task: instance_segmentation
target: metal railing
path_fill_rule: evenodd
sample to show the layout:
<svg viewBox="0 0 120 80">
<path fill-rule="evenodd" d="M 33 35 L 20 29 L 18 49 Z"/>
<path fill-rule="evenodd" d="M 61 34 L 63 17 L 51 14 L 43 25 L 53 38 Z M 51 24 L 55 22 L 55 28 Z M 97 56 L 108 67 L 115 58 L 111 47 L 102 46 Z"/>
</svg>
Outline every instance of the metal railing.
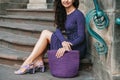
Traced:
<svg viewBox="0 0 120 80">
<path fill-rule="evenodd" d="M 118 25 L 120 25 L 120 18 L 116 18 L 115 23 Z"/>
<path fill-rule="evenodd" d="M 97 40 L 94 46 L 95 46 L 96 50 L 98 53 L 99 54 L 107 54 L 108 50 L 108 47 L 106 43 L 103 38 L 92 29 L 90 24 L 91 20 L 93 20 L 95 24 L 96 27 L 98 27 L 96 28 L 101 30 L 107 28 L 109 25 L 109 20 L 107 14 L 101 9 L 100 8 L 100 7 L 97 0 L 93 0 L 95 8 L 95 9 L 90 10 L 86 15 L 86 26 L 89 33 L 89 34 Z"/>
</svg>

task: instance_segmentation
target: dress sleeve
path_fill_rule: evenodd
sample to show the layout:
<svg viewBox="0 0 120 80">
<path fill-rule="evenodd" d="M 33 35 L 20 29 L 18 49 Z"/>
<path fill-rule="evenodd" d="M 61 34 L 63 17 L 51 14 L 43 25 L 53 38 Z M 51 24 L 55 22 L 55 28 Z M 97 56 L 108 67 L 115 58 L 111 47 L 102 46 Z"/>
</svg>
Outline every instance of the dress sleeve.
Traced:
<svg viewBox="0 0 120 80">
<path fill-rule="evenodd" d="M 81 43 L 85 40 L 85 18 L 83 14 L 79 14 L 76 18 L 77 18 L 76 23 L 77 21 L 77 34 L 78 34 L 76 38 L 72 41 L 71 42 L 73 46 Z"/>
<path fill-rule="evenodd" d="M 64 35 L 63 37 L 61 30 L 60 32 L 60 29 L 56 28 L 55 34 L 61 42 L 65 41 Z"/>
</svg>

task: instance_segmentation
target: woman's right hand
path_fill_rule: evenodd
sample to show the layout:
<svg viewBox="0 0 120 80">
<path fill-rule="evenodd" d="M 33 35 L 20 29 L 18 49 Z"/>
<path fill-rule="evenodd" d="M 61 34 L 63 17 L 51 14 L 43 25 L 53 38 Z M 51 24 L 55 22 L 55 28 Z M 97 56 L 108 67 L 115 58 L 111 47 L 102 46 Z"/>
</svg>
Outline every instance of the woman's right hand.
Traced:
<svg viewBox="0 0 120 80">
<path fill-rule="evenodd" d="M 56 57 L 59 58 L 63 56 L 66 50 L 64 49 L 66 48 L 61 47 L 63 48 L 60 48 L 57 50 Z"/>
</svg>

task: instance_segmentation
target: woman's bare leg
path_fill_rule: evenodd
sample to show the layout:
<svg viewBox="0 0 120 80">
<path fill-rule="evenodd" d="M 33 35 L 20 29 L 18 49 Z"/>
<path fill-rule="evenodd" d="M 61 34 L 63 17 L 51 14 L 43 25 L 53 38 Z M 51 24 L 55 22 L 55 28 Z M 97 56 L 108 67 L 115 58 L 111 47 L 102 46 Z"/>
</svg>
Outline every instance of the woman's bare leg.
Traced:
<svg viewBox="0 0 120 80">
<path fill-rule="evenodd" d="M 50 43 L 51 38 L 52 34 L 53 33 L 47 30 L 43 30 L 45 31 L 42 31 L 41 35 L 33 50 L 31 54 L 29 56 L 25 61 L 23 64 L 24 65 L 32 63 L 38 56 L 41 56 L 41 61 L 42 59 L 42 54 L 43 52 L 46 48 L 48 43 Z"/>
<path fill-rule="evenodd" d="M 22 66 L 32 64 L 30 63 L 34 62 L 35 58 L 36 60 L 39 55 L 39 61 L 41 59 L 42 62 L 42 54 L 43 52 L 46 48 L 48 43 L 50 43 L 51 38 L 52 34 L 53 33 L 47 30 L 43 30 L 38 41 L 37 42 L 32 52 L 29 56 L 24 62 L 22 65 Z M 22 69 L 20 68 L 21 71 L 24 71 L 26 69 Z"/>
</svg>

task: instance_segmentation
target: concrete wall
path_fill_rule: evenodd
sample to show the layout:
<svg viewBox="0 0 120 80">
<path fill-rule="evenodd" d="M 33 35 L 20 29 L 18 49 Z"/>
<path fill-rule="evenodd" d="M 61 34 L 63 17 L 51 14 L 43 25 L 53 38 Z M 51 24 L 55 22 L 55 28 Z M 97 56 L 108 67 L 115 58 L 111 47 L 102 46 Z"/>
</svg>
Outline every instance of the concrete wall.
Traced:
<svg viewBox="0 0 120 80">
<path fill-rule="evenodd" d="M 104 10 L 107 14 L 109 18 L 110 22 L 109 27 L 107 29 L 101 30 L 96 29 L 96 28 L 97 27 L 93 26 L 93 22 L 91 23 L 92 29 L 98 33 L 106 42 L 108 47 L 108 52 L 106 56 L 102 55 L 98 55 L 98 54 L 95 49 L 94 44 L 97 41 L 94 38 L 89 35 L 88 36 L 88 42 L 89 40 L 90 44 L 88 44 L 88 52 L 92 55 L 93 69 L 95 74 L 96 80 L 120 80 L 120 51 L 119 53 L 120 47 L 120 24 L 119 26 L 115 24 L 115 19 L 116 17 L 120 17 L 120 0 L 98 0 L 100 6 L 102 10 Z M 84 14 L 88 13 L 89 10 L 94 9 L 93 0 L 87 1 L 89 0 L 80 0 L 81 3 L 79 9 L 81 9 L 84 13 Z"/>
</svg>

